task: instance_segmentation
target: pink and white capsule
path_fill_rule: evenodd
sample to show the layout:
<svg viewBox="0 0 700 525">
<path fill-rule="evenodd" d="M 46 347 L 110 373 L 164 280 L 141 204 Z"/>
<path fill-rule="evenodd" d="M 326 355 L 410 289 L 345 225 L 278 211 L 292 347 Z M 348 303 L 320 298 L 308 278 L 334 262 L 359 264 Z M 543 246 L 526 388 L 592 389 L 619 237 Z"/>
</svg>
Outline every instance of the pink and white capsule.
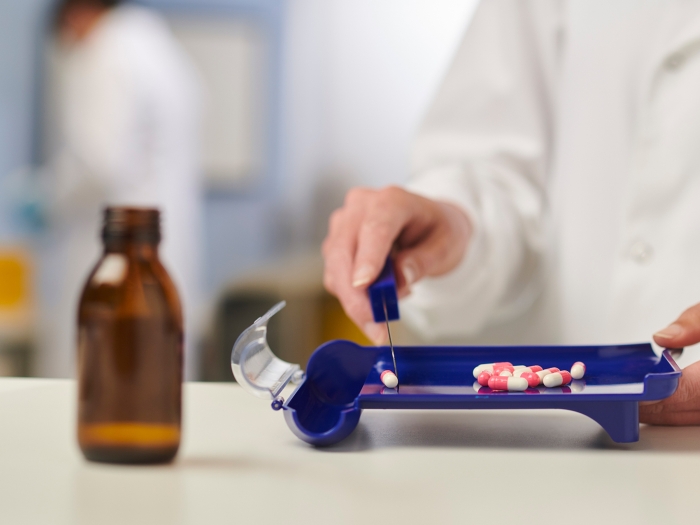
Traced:
<svg viewBox="0 0 700 525">
<path fill-rule="evenodd" d="M 394 372 L 390 370 L 386 370 L 381 373 L 380 378 L 383 384 L 388 388 L 396 388 L 398 385 L 398 379 Z"/>
<path fill-rule="evenodd" d="M 584 376 L 586 371 L 586 367 L 584 363 L 579 361 L 574 363 L 571 368 L 571 377 L 574 379 L 580 379 Z"/>
<path fill-rule="evenodd" d="M 478 378 L 481 373 L 485 371 L 493 372 L 493 363 L 488 363 L 490 364 L 481 364 L 477 366 L 473 369 L 473 374 L 474 378 Z"/>
<path fill-rule="evenodd" d="M 539 377 L 541 382 L 543 381 L 544 377 L 550 374 L 557 372 L 559 372 L 559 368 L 553 367 L 551 368 L 546 369 L 536 372 L 536 373 Z"/>
<path fill-rule="evenodd" d="M 567 385 L 571 382 L 571 374 L 567 371 L 558 371 L 560 372 L 555 372 L 548 375 L 543 379 L 543 384 L 548 388 L 560 386 Z"/>
<path fill-rule="evenodd" d="M 477 380 L 478 384 L 482 386 L 488 386 L 488 382 L 490 378 L 493 374 L 492 371 L 488 370 L 484 370 L 478 375 Z"/>
<path fill-rule="evenodd" d="M 503 369 L 497 374 L 496 375 L 504 377 L 512 377 L 513 375 L 513 373 L 508 369 Z"/>
<path fill-rule="evenodd" d="M 515 370 L 514 374 L 512 374 L 516 377 L 520 377 L 522 374 L 527 373 L 533 373 L 537 372 L 542 371 L 542 367 L 538 365 L 532 365 L 528 367 L 523 367 Z"/>
<path fill-rule="evenodd" d="M 513 366 L 508 362 L 498 362 L 492 363 L 481 364 L 477 366 L 473 369 L 473 376 L 478 379 L 479 374 L 485 370 L 493 372 L 496 367 L 502 367 L 506 365 L 509 366 Z"/>
<path fill-rule="evenodd" d="M 529 387 L 532 388 L 537 387 L 540 383 L 540 377 L 534 372 L 525 372 L 519 376 L 527 381 Z"/>
<path fill-rule="evenodd" d="M 488 382 L 488 386 L 493 390 L 524 391 L 528 386 L 527 380 L 522 378 L 498 376 L 492 376 Z"/>
<path fill-rule="evenodd" d="M 514 371 L 514 368 L 510 365 L 494 365 L 494 366 L 493 370 L 496 375 L 500 375 L 503 371 L 507 371 L 512 375 Z"/>
</svg>

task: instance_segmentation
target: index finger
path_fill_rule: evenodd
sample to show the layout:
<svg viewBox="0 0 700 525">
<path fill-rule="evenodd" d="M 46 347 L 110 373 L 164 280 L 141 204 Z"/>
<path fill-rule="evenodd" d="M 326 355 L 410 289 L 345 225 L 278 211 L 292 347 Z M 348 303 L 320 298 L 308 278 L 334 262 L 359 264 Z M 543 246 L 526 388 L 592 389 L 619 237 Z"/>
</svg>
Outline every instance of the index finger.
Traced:
<svg viewBox="0 0 700 525">
<path fill-rule="evenodd" d="M 323 254 L 325 263 L 324 274 L 324 284 L 327 290 L 337 297 L 349 318 L 373 341 L 378 344 L 386 340 L 385 327 L 374 323 L 366 291 L 352 287 L 351 276 L 356 249 L 358 230 L 363 219 L 367 202 L 371 200 L 375 191 L 358 188 L 348 192 L 345 206 L 333 213 L 329 222 L 329 233 L 323 245 Z"/>
<path fill-rule="evenodd" d="M 359 229 L 357 240 L 357 249 L 355 257 L 352 284 L 356 288 L 364 288 L 378 277 L 391 250 L 393 244 L 400 234 L 410 215 L 406 200 L 406 192 L 396 187 L 389 187 L 378 192 L 373 200 L 368 205 L 363 221 Z"/>
</svg>

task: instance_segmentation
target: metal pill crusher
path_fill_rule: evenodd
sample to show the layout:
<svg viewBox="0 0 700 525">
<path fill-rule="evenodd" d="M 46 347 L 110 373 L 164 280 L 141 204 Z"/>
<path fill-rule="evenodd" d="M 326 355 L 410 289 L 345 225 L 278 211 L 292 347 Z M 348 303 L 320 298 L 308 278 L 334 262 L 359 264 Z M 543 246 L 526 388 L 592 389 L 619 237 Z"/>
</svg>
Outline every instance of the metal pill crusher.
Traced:
<svg viewBox="0 0 700 525">
<path fill-rule="evenodd" d="M 639 439 L 638 402 L 664 399 L 675 392 L 681 373 L 670 349 L 657 356 L 649 343 L 597 346 L 364 346 L 346 340 L 331 340 L 317 348 L 310 358 L 305 374 L 298 364 L 287 363 L 276 357 L 267 343 L 267 324 L 271 317 L 286 305 L 281 301 L 239 336 L 232 350 L 231 365 L 236 381 L 247 391 L 261 398 L 270 399 L 273 410 L 281 410 L 291 431 L 302 440 L 316 446 L 332 445 L 348 437 L 356 427 L 363 409 L 565 409 L 581 413 L 596 421 L 617 442 L 633 442 Z M 576 360 L 586 363 L 586 375 L 567 386 L 552 388 L 529 388 L 523 392 L 494 391 L 475 382 L 471 371 L 479 364 L 502 361 L 568 369 Z M 399 318 L 396 283 L 391 262 L 387 261 L 384 271 L 368 291 L 376 323 Z M 395 372 L 399 378 L 398 389 L 387 389 L 380 380 L 380 374 L 387 369 Z M 296 387 L 287 400 L 281 397 L 282 390 L 290 384 Z"/>
</svg>

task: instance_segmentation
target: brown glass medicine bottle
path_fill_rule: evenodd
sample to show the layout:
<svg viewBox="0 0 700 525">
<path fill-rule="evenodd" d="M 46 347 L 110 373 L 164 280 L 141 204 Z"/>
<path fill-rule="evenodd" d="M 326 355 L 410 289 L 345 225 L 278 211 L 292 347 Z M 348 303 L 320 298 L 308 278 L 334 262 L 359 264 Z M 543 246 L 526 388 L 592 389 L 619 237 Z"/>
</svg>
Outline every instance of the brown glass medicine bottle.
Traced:
<svg viewBox="0 0 700 525">
<path fill-rule="evenodd" d="M 158 257 L 158 245 L 160 241 L 160 215 L 157 209 L 112 207 L 105 210 L 102 234 L 104 253 L 90 274 L 81 296 L 78 315 L 78 380 L 79 384 L 78 441 L 84 456 L 93 461 L 128 463 L 147 463 L 166 462 L 173 459 L 179 447 L 181 427 L 181 410 L 183 322 L 181 308 L 176 288 Z"/>
</svg>

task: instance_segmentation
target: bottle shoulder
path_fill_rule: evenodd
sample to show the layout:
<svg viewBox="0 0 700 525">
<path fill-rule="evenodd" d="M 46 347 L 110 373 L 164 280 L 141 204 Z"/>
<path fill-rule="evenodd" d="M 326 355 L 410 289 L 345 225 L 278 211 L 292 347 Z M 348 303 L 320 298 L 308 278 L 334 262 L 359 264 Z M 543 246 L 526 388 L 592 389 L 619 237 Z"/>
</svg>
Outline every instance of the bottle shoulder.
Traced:
<svg viewBox="0 0 700 525">
<path fill-rule="evenodd" d="M 182 320 L 181 306 L 175 285 L 158 258 L 131 257 L 118 253 L 107 253 L 100 258 L 89 275 L 83 288 L 79 305 L 79 317 L 99 312 L 127 316 L 144 316 L 165 315 L 173 318 L 181 324 Z"/>
</svg>

